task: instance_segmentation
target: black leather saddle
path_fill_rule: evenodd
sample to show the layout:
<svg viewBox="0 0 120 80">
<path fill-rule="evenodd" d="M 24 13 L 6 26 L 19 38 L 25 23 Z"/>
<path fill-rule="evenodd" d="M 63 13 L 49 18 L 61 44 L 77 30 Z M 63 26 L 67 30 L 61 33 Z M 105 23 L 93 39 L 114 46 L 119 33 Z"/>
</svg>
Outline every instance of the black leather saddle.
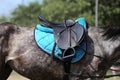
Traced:
<svg viewBox="0 0 120 80">
<path fill-rule="evenodd" d="M 40 16 L 39 15 L 39 19 L 41 23 L 41 25 L 44 25 L 42 26 L 53 28 L 54 32 L 54 36 L 56 44 L 62 49 L 67 50 L 70 48 L 71 49 L 76 46 L 80 44 L 84 38 L 85 34 L 85 30 L 84 27 L 77 22 L 74 21 L 70 19 L 66 20 L 62 22 L 57 23 L 53 22 L 51 22 L 45 19 Z"/>
</svg>

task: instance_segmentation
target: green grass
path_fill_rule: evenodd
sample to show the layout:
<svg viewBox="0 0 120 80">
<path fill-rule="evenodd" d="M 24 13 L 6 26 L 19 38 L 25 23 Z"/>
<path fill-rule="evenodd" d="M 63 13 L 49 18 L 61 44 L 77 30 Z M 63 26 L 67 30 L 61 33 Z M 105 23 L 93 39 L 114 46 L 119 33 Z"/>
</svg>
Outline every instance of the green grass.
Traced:
<svg viewBox="0 0 120 80">
<path fill-rule="evenodd" d="M 13 71 L 8 80 L 30 80 L 20 75 Z M 120 80 L 120 77 L 112 77 L 111 78 L 107 78 L 104 80 Z M 111 75 L 113 73 L 110 71 L 108 71 L 107 75 Z"/>
<path fill-rule="evenodd" d="M 120 76 L 118 76 L 116 77 L 107 78 L 104 80 L 120 80 Z M 108 70 L 107 75 L 112 75 L 112 73 L 113 72 L 109 71 Z M 118 73 L 119 75 L 120 73 L 120 72 Z"/>
<path fill-rule="evenodd" d="M 104 80 L 120 80 L 120 77 L 111 77 L 113 78 L 108 78 Z"/>
<path fill-rule="evenodd" d="M 20 75 L 13 71 L 9 78 L 6 80 L 30 80 Z"/>
</svg>

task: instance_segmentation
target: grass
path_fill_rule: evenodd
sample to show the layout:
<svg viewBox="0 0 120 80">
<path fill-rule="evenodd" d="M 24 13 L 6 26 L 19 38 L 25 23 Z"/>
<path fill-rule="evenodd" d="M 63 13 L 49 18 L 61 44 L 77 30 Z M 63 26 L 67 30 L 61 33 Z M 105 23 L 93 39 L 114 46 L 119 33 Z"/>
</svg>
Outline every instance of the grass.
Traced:
<svg viewBox="0 0 120 80">
<path fill-rule="evenodd" d="M 114 77 L 104 79 L 106 80 L 120 80 L 120 75 L 119 77 Z M 108 70 L 107 75 L 111 75 L 112 73 L 113 72 L 109 71 Z M 119 75 L 120 73 L 120 72 L 118 73 Z"/>
<path fill-rule="evenodd" d="M 20 75 L 13 71 L 9 78 L 6 80 L 30 80 Z"/>
<path fill-rule="evenodd" d="M 6 80 L 30 80 L 20 75 L 13 71 L 9 78 L 9 79 Z M 120 77 L 112 77 L 111 78 L 107 78 L 104 80 L 120 80 Z M 111 70 L 110 72 L 109 70 L 107 74 L 112 74 Z"/>
<path fill-rule="evenodd" d="M 113 78 L 108 78 L 104 80 L 120 80 L 120 77 L 111 77 Z"/>
</svg>

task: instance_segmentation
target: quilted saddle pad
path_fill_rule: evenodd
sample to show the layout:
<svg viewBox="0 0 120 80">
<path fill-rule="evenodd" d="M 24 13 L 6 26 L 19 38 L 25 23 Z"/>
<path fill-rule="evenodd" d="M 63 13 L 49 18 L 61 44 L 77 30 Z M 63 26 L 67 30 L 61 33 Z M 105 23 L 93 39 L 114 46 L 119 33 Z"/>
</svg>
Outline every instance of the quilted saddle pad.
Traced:
<svg viewBox="0 0 120 80">
<path fill-rule="evenodd" d="M 39 48 L 40 48 L 48 54 L 52 55 L 52 52 L 55 40 L 54 39 L 54 32 L 52 28 L 50 28 L 43 26 L 39 24 L 37 24 L 34 31 L 34 37 L 37 44 Z M 83 59 L 81 58 L 85 55 L 86 47 L 86 42 L 84 39 L 83 41 L 80 45 L 80 46 L 75 47 L 75 55 L 72 59 L 71 62 L 73 63 L 79 61 L 81 59 Z M 62 54 L 64 50 L 60 49 L 58 45 L 56 45 L 54 53 L 54 56 L 59 59 L 63 61 L 64 61 L 63 56 L 62 58 Z M 79 24 L 83 25 L 83 26 L 85 29 L 86 31 L 86 23 L 84 18 L 79 18 L 75 21 L 78 21 Z"/>
</svg>

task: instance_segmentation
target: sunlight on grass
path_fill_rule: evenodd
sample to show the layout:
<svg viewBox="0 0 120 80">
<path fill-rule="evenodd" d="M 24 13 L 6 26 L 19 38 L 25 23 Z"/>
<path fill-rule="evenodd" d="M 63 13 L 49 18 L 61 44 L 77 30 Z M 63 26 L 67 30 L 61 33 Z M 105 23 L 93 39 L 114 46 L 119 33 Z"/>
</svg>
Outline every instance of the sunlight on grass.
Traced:
<svg viewBox="0 0 120 80">
<path fill-rule="evenodd" d="M 9 78 L 6 80 L 30 80 L 20 75 L 13 71 Z M 120 77 L 112 77 L 111 78 L 107 78 L 104 80 L 120 80 Z M 108 74 L 108 75 L 113 73 L 110 71 L 109 70 L 107 74 Z"/>
<path fill-rule="evenodd" d="M 114 77 L 104 79 L 106 80 L 120 80 L 120 75 L 119 77 Z M 113 73 L 110 71 L 109 70 L 107 74 L 110 75 Z M 120 74 L 120 73 L 119 72 L 119 74 Z"/>
<path fill-rule="evenodd" d="M 20 75 L 13 71 L 9 78 L 6 80 L 30 80 Z"/>
</svg>

